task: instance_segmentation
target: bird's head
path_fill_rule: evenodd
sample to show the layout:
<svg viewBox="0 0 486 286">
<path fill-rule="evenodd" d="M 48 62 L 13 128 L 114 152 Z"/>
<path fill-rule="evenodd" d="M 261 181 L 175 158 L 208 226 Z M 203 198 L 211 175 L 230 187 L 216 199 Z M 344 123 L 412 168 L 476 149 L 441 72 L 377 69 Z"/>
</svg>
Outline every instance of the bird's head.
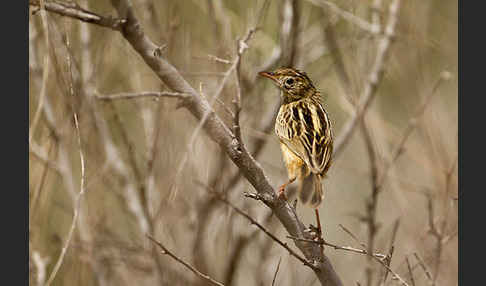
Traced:
<svg viewBox="0 0 486 286">
<path fill-rule="evenodd" d="M 282 90 L 281 94 L 284 102 L 290 102 L 302 99 L 303 98 L 312 96 L 316 93 L 316 89 L 310 79 L 306 74 L 306 73 L 293 68 L 287 67 L 281 67 L 272 72 L 267 72 L 265 71 L 259 72 L 259 75 L 270 79 Z"/>
</svg>

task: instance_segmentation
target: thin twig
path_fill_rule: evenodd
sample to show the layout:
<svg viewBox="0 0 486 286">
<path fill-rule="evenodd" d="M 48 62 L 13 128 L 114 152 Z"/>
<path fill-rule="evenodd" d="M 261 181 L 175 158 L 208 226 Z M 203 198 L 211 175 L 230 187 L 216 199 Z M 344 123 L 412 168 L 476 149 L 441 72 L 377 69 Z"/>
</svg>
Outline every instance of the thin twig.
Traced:
<svg viewBox="0 0 486 286">
<path fill-rule="evenodd" d="M 208 57 L 210 60 L 220 63 L 227 64 L 231 64 L 233 63 L 229 60 L 223 59 L 213 55 L 209 54 Z"/>
<path fill-rule="evenodd" d="M 361 249 L 348 246 L 341 246 L 328 242 L 324 240 L 316 240 L 300 238 L 289 236 L 286 237 L 289 238 L 293 240 L 312 243 L 328 246 L 333 248 L 336 250 L 343 250 L 360 254 L 371 256 L 373 256 L 379 259 L 384 259 L 388 256 L 387 255 L 379 253 L 370 253 L 365 249 Z"/>
<path fill-rule="evenodd" d="M 421 259 L 419 255 L 415 252 L 414 255 L 417 260 L 419 264 L 423 270 L 427 278 L 432 285 L 433 282 L 433 280 L 432 276 L 425 265 L 424 261 Z"/>
<path fill-rule="evenodd" d="M 313 264 L 306 259 L 302 257 L 292 250 L 287 244 L 283 242 L 271 233 L 263 226 L 260 224 L 250 216 L 229 201 L 219 193 L 206 186 L 200 182 L 196 182 L 200 185 L 206 189 L 210 194 L 214 195 L 217 199 L 231 207 L 235 211 L 250 221 L 250 223 L 255 225 L 272 239 L 279 244 L 289 252 L 289 254 L 293 256 L 299 260 L 305 265 L 315 270 L 317 268 Z"/>
<path fill-rule="evenodd" d="M 209 117 L 209 115 L 214 113 L 213 109 L 208 109 L 204 114 L 200 120 L 199 123 L 194 130 L 189 140 L 186 151 L 183 158 L 181 160 L 177 169 L 174 181 L 172 184 L 170 193 L 169 198 L 170 201 L 174 200 L 177 194 L 177 190 L 176 183 L 179 182 L 182 171 L 186 163 L 191 149 L 193 148 L 195 141 L 203 127 Z M 229 78 L 233 71 L 235 71 L 239 64 L 241 56 L 248 46 L 247 42 L 248 42 L 252 35 L 255 31 L 255 29 L 250 29 L 247 34 L 244 38 L 240 43 L 238 51 L 236 58 L 230 68 L 226 72 L 224 77 L 221 83 L 213 96 L 210 100 L 209 105 L 212 107 L 217 98 L 218 99 Z M 157 218 L 160 213 L 160 207 L 155 217 Z M 233 133 L 233 137 L 235 136 Z"/>
<path fill-rule="evenodd" d="M 324 9 L 328 8 L 334 12 L 337 15 L 355 25 L 365 31 L 371 34 L 377 34 L 380 32 L 377 26 L 362 19 L 349 12 L 346 11 L 340 8 L 332 2 L 325 0 L 306 0 L 309 2 Z"/>
<path fill-rule="evenodd" d="M 393 278 L 398 280 L 401 284 L 405 286 L 409 286 L 407 282 L 400 276 L 390 268 L 388 263 L 385 261 L 387 256 L 386 255 L 384 259 L 381 259 L 375 256 L 368 254 L 371 257 L 377 261 L 384 267 L 386 268 L 386 270 L 392 274 Z M 359 241 L 358 240 L 354 234 L 343 226 L 341 225 L 340 225 L 343 230 L 347 233 L 354 239 L 357 241 Z M 367 249 L 366 245 L 364 245 L 364 249 Z"/>
<path fill-rule="evenodd" d="M 378 191 L 380 190 L 385 182 L 389 172 L 391 168 L 399 157 L 403 152 L 404 146 L 410 136 L 412 132 L 417 126 L 418 120 L 421 118 L 434 95 L 435 95 L 438 88 L 442 83 L 450 79 L 450 73 L 444 70 L 435 84 L 432 89 L 432 90 L 424 100 L 422 104 L 412 118 L 410 119 L 401 139 L 394 151 L 392 152 L 391 159 L 385 163 L 382 174 L 377 184 Z"/>
<path fill-rule="evenodd" d="M 84 9 L 80 7 L 80 6 L 73 2 L 65 2 L 51 1 L 43 3 L 45 1 L 43 0 L 39 1 L 30 1 L 28 5 L 38 7 L 44 5 L 46 10 L 57 14 L 63 16 L 74 18 L 84 22 L 90 23 L 115 30 L 120 30 L 125 23 L 126 23 L 126 19 L 120 19 L 109 17 L 105 17 Z M 43 9 L 41 7 L 41 14 Z"/>
<path fill-rule="evenodd" d="M 411 270 L 411 266 L 407 255 L 406 260 L 407 266 L 409 273 L 411 281 L 412 286 L 415 286 L 415 282 L 412 269 Z"/>
<path fill-rule="evenodd" d="M 146 236 L 154 243 L 162 249 L 162 254 L 165 254 L 169 256 L 187 268 L 201 278 L 211 283 L 211 284 L 220 286 L 224 286 L 225 285 L 213 279 L 207 275 L 202 273 L 192 266 L 168 250 L 162 243 L 158 241 L 150 235 L 148 233 Z"/>
<path fill-rule="evenodd" d="M 366 245 L 358 240 L 358 238 L 348 229 L 343 225 L 341 224 L 339 224 L 339 227 L 349 235 L 356 242 L 364 248 L 366 249 Z"/>
<path fill-rule="evenodd" d="M 50 59 L 49 30 L 48 25 L 45 5 L 44 0 L 40 0 L 40 8 L 41 20 L 44 33 L 45 44 L 47 52 L 44 56 L 43 72 L 42 79 L 42 84 L 37 107 L 31 124 L 29 130 L 29 141 L 30 143 L 35 132 L 36 127 L 40 118 L 41 112 L 43 108 L 44 102 L 46 96 L 47 90 L 48 77 L 50 68 Z"/>
<path fill-rule="evenodd" d="M 392 236 L 390 242 L 389 250 L 388 253 L 388 257 L 386 261 L 387 265 L 390 266 L 394 251 L 394 245 L 396 237 L 397 231 L 398 233 L 398 228 L 400 224 L 400 220 L 398 218 L 393 225 Z M 385 271 L 381 285 L 384 285 L 388 276 L 388 271 Z"/>
<path fill-rule="evenodd" d="M 278 271 L 279 271 L 279 269 L 281 261 L 281 257 L 280 257 L 276 268 L 272 282 L 272 284 L 270 285 L 274 286 L 275 284 L 276 279 Z"/>
<path fill-rule="evenodd" d="M 85 192 L 85 161 L 83 152 L 82 147 L 82 142 L 77 113 L 73 107 L 73 115 L 76 132 L 77 141 L 79 150 L 79 154 L 81 166 L 81 182 L 80 191 L 75 199 L 73 220 L 64 245 L 62 249 L 58 259 L 46 283 L 46 285 L 50 285 L 54 279 L 64 259 L 66 253 L 71 241 L 75 228 L 79 214 L 80 209 L 81 205 L 81 199 Z M 71 96 L 75 96 L 74 92 L 72 76 L 71 63 L 71 59 L 68 52 L 68 56 L 67 58 L 69 71 L 70 81 L 70 85 L 69 87 Z M 66 45 L 69 50 L 69 39 L 66 34 Z"/>
<path fill-rule="evenodd" d="M 96 93 L 95 98 L 105 101 L 112 100 L 134 99 L 149 98 L 154 98 L 167 97 L 183 99 L 187 98 L 190 96 L 187 94 L 175 92 L 165 92 L 147 91 L 147 92 L 125 93 L 121 93 L 109 95 L 101 95 L 97 94 Z"/>
</svg>

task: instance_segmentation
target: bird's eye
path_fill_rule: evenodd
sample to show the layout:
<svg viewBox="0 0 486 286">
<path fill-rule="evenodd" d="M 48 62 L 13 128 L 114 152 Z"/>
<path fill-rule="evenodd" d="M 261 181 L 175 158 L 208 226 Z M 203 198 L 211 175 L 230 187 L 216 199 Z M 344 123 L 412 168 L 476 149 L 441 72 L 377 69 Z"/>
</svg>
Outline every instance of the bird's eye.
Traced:
<svg viewBox="0 0 486 286">
<path fill-rule="evenodd" d="M 290 78 L 286 80 L 286 84 L 288 85 L 292 85 L 294 82 L 295 81 L 291 78 Z"/>
</svg>

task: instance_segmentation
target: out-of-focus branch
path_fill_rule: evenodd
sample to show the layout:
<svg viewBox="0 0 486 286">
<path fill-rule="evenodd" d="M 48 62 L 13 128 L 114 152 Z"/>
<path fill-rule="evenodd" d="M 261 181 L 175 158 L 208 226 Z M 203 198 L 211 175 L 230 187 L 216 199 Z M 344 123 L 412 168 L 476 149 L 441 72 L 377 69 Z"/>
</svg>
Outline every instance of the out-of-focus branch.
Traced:
<svg viewBox="0 0 486 286">
<path fill-rule="evenodd" d="M 272 282 L 272 286 L 276 285 L 275 284 L 276 279 L 279 269 L 281 261 L 281 257 L 280 257 L 276 268 Z"/>
<path fill-rule="evenodd" d="M 324 9 L 330 9 L 334 13 L 344 19 L 355 25 L 365 31 L 371 34 L 378 34 L 380 31 L 378 27 L 356 16 L 355 15 L 340 8 L 332 2 L 325 0 L 306 0 L 309 2 Z"/>
<path fill-rule="evenodd" d="M 394 37 L 396 25 L 398 21 L 398 14 L 400 6 L 400 0 L 394 0 L 390 3 L 389 10 L 389 14 L 387 24 L 384 31 L 384 34 L 378 43 L 377 52 L 374 63 L 364 86 L 363 92 L 359 98 L 359 103 L 353 116 L 345 125 L 342 130 L 340 135 L 336 140 L 336 142 L 333 156 L 338 156 L 340 153 L 350 140 L 356 126 L 366 112 L 376 94 L 376 90 L 382 78 L 390 51 L 390 47 Z"/>
<path fill-rule="evenodd" d="M 44 58 L 43 70 L 42 79 L 42 85 L 39 97 L 38 105 L 31 124 L 29 130 L 29 142 L 31 142 L 33 136 L 37 125 L 39 121 L 42 109 L 43 109 L 44 101 L 46 96 L 47 90 L 48 77 L 50 68 L 50 60 L 49 29 L 47 20 L 46 9 L 44 0 L 41 0 L 39 4 L 42 24 L 47 52 L 45 53 Z"/>
<path fill-rule="evenodd" d="M 96 95 L 95 98 L 106 101 L 111 100 L 133 99 L 150 98 L 156 98 L 165 97 L 183 99 L 189 96 L 188 94 L 179 93 L 175 92 L 164 92 L 146 91 L 148 92 L 126 93 L 121 93 L 110 95 Z"/>
<path fill-rule="evenodd" d="M 58 259 L 45 285 L 50 285 L 54 279 L 63 261 L 68 248 L 72 238 L 76 225 L 80 210 L 81 204 L 81 199 L 85 192 L 85 161 L 83 152 L 81 136 L 78 119 L 78 116 L 75 108 L 73 108 L 73 115 L 78 147 L 81 167 L 81 174 L 80 191 L 75 199 L 73 220 L 64 245 L 62 249 Z M 72 75 L 71 63 L 71 59 L 68 52 L 67 59 L 70 79 L 69 83 L 70 95 L 74 97 L 75 96 L 74 91 Z M 68 50 L 69 48 L 69 39 L 66 35 L 66 44 Z"/>
<path fill-rule="evenodd" d="M 180 176 L 188 158 L 190 151 L 193 147 L 196 139 L 211 114 L 215 114 L 211 107 L 203 115 L 193 132 L 189 140 L 186 151 L 183 158 L 181 160 L 177 169 L 174 181 L 171 187 L 171 193 L 168 198 L 171 200 L 175 199 L 178 190 L 176 185 L 179 181 Z M 248 47 L 248 42 L 255 31 L 255 29 L 250 29 L 242 41 L 238 41 L 238 48 L 236 57 L 229 69 L 225 73 L 225 75 L 212 98 L 210 100 L 209 105 L 212 106 L 219 97 L 233 72 L 237 70 L 243 53 Z M 239 134 L 235 134 L 233 129 L 232 137 L 237 140 L 232 140 L 232 144 L 235 151 L 239 153 L 241 142 L 241 140 L 236 139 Z M 235 111 L 235 115 L 233 123 L 239 133 L 239 124 L 234 124 L 235 120 L 239 120 L 239 111 Z M 158 211 L 156 216 L 157 218 L 160 212 Z M 240 80 L 238 76 L 236 80 Z"/>
<path fill-rule="evenodd" d="M 376 261 L 380 263 L 388 272 L 392 274 L 392 278 L 398 280 L 401 284 L 405 286 L 409 286 L 408 284 L 403 278 L 390 268 L 389 263 L 391 259 L 391 254 L 387 255 L 386 256 L 382 258 L 372 255 L 368 254 L 371 252 L 367 252 L 369 257 L 371 257 Z M 341 225 L 340 225 L 343 230 L 347 233 L 354 239 L 358 241 L 356 236 L 349 230 L 343 226 Z M 365 249 L 369 247 L 361 243 L 360 243 Z"/>
<path fill-rule="evenodd" d="M 400 220 L 398 219 L 397 219 L 394 224 L 393 227 L 392 232 L 389 249 L 387 257 L 385 262 L 386 262 L 387 265 L 390 266 L 394 251 L 394 247 L 397 231 L 398 233 L 398 228 L 400 224 Z M 388 271 L 384 271 L 386 272 L 382 275 L 383 279 L 380 285 L 382 286 L 385 285 L 388 275 Z"/>
<path fill-rule="evenodd" d="M 451 74 L 447 71 L 443 71 L 431 91 L 424 100 L 422 104 L 414 115 L 409 121 L 407 126 L 401 139 L 397 146 L 393 152 L 391 158 L 388 163 L 385 164 L 384 169 L 379 181 L 377 183 L 377 188 L 381 189 L 387 177 L 389 171 L 394 164 L 398 158 L 404 151 L 404 146 L 412 132 L 417 127 L 418 121 L 425 111 L 427 107 L 430 103 L 438 88 L 443 82 L 448 80 L 451 78 Z"/>
<path fill-rule="evenodd" d="M 34 265 L 37 272 L 37 277 L 36 281 L 37 281 L 36 285 L 45 285 L 46 273 L 47 268 L 49 261 L 49 257 L 42 258 L 39 252 L 34 250 L 32 252 L 32 261 Z"/>
<path fill-rule="evenodd" d="M 411 281 L 412 286 L 415 286 L 415 282 L 412 269 L 409 261 L 408 257 L 407 255 L 406 260 L 407 266 L 409 273 Z"/>
<path fill-rule="evenodd" d="M 420 266 L 424 272 L 430 284 L 433 284 L 433 280 L 432 276 L 425 265 L 424 261 L 423 261 L 417 253 L 414 253 L 414 255 L 418 262 Z"/>
<path fill-rule="evenodd" d="M 292 249 L 288 247 L 287 243 L 285 243 L 280 240 L 259 223 L 250 216 L 236 206 L 225 198 L 219 193 L 206 187 L 205 187 L 210 194 L 214 195 L 217 199 L 231 207 L 233 210 L 248 220 L 255 225 L 273 240 L 279 244 L 288 251 L 291 256 L 293 256 L 299 260 L 305 265 L 309 267 L 314 270 L 317 270 L 315 266 L 310 262 L 296 253 Z"/>
<path fill-rule="evenodd" d="M 225 285 L 200 272 L 195 268 L 177 256 L 171 252 L 160 242 L 155 239 L 152 236 L 148 235 L 147 236 L 151 241 L 162 249 L 162 254 L 165 254 L 169 256 L 187 268 L 201 278 L 209 282 L 214 285 L 220 286 L 224 286 Z"/>
<path fill-rule="evenodd" d="M 44 4 L 46 10 L 57 14 L 63 16 L 74 18 L 84 22 L 90 23 L 115 30 L 119 30 L 122 25 L 126 23 L 126 19 L 120 19 L 109 17 L 102 16 L 82 8 L 74 2 L 69 2 L 51 1 L 47 2 L 34 0 L 29 2 L 29 6 L 39 7 Z M 42 14 L 42 8 L 41 11 Z"/>
</svg>

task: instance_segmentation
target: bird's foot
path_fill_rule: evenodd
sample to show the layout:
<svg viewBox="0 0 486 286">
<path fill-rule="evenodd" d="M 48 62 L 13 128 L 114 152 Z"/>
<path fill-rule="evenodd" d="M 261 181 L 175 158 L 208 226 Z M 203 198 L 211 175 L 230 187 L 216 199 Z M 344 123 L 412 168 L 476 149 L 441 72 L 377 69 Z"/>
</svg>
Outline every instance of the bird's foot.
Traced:
<svg viewBox="0 0 486 286">
<path fill-rule="evenodd" d="M 282 184 L 284 185 L 281 185 L 278 189 L 277 193 L 278 199 L 282 199 L 287 201 L 288 200 L 285 194 L 285 190 L 286 184 Z"/>
</svg>

